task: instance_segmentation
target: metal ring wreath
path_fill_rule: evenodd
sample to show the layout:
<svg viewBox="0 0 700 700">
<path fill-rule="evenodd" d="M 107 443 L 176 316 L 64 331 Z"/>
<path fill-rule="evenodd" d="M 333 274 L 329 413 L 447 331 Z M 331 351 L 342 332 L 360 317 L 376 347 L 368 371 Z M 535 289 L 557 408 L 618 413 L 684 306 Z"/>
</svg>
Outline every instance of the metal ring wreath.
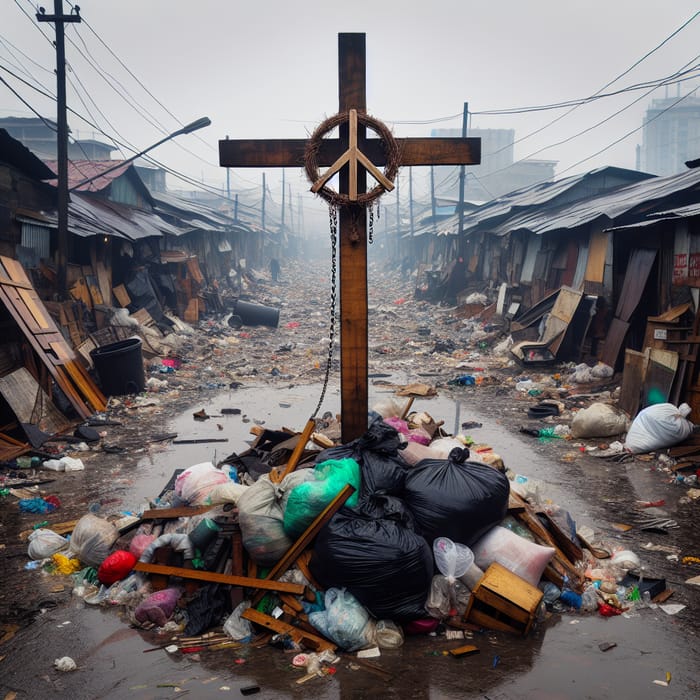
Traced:
<svg viewBox="0 0 700 700">
<path fill-rule="evenodd" d="M 304 165 L 307 176 L 312 183 L 317 183 L 319 179 L 325 182 L 325 178 L 318 173 L 318 155 L 323 137 L 340 125 L 350 121 L 350 111 L 345 111 L 328 118 L 317 127 L 307 142 L 304 155 Z M 386 158 L 386 163 L 383 176 L 386 181 L 392 183 L 398 172 L 400 164 L 400 156 L 399 147 L 390 130 L 380 121 L 371 117 L 365 113 L 357 111 L 357 122 L 372 130 L 380 137 Z M 352 204 L 368 206 L 388 189 L 385 185 L 379 183 L 367 192 L 357 194 L 357 198 L 353 199 L 347 194 L 337 192 L 324 184 L 322 187 L 313 190 L 333 206 L 344 207 Z"/>
</svg>

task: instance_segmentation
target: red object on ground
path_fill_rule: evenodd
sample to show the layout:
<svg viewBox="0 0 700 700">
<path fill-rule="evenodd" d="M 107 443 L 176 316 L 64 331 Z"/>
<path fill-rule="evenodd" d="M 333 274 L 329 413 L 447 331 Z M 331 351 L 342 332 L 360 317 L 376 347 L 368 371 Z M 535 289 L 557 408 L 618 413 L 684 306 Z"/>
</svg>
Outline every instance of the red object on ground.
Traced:
<svg viewBox="0 0 700 700">
<path fill-rule="evenodd" d="M 665 505 L 665 499 L 661 499 L 656 501 L 649 501 L 639 502 L 640 507 L 646 508 L 651 507 L 660 507 Z"/>
<path fill-rule="evenodd" d="M 131 572 L 137 561 L 135 555 L 128 551 L 124 550 L 117 550 L 111 554 L 103 561 L 98 570 L 97 575 L 100 582 L 106 585 L 110 585 L 125 578 Z"/>
<path fill-rule="evenodd" d="M 623 612 L 623 610 L 602 602 L 598 602 L 598 610 L 601 615 L 606 617 L 610 617 L 614 616 L 619 615 Z"/>
<path fill-rule="evenodd" d="M 49 495 L 44 498 L 44 501 L 54 506 L 54 509 L 57 509 L 61 507 L 61 503 L 59 499 L 56 495 Z"/>
</svg>

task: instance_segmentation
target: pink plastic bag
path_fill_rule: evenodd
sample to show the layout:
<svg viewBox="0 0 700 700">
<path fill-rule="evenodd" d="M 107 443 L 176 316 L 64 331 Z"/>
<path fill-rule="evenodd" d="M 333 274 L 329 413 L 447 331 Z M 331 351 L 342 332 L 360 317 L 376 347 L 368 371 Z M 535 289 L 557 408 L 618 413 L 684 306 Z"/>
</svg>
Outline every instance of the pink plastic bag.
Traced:
<svg viewBox="0 0 700 700">
<path fill-rule="evenodd" d="M 138 622 L 143 623 L 150 622 L 159 627 L 163 627 L 168 621 L 172 615 L 178 600 L 181 595 L 181 590 L 173 588 L 167 588 L 152 594 L 139 604 L 135 611 L 135 617 Z"/>
</svg>

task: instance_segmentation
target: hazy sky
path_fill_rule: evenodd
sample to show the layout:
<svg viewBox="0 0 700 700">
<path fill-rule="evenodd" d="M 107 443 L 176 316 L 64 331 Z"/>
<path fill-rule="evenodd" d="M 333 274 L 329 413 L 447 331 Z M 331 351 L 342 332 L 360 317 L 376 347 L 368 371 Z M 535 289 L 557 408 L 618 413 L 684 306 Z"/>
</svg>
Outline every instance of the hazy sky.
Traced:
<svg viewBox="0 0 700 700">
<path fill-rule="evenodd" d="M 700 86 L 697 78 L 648 92 L 663 79 L 698 64 L 700 16 L 670 39 L 700 8 L 694 0 L 590 0 L 585 4 L 556 0 L 490 0 L 478 3 L 458 0 L 310 3 L 270 0 L 251 2 L 148 0 L 84 0 L 79 4 L 83 23 L 66 25 L 69 106 L 99 129 L 70 114 L 69 124 L 74 136 L 122 142 L 125 156 L 147 147 L 185 123 L 207 114 L 213 126 L 160 147 L 151 154 L 169 167 L 221 190 L 227 175 L 218 165 L 218 139 L 305 137 L 323 120 L 337 112 L 337 36 L 342 32 L 366 33 L 369 112 L 392 128 L 396 136 L 428 136 L 432 128 L 460 128 L 464 101 L 469 103 L 472 127 L 516 129 L 515 157 L 558 160 L 557 176 L 578 173 L 605 165 L 635 167 L 635 147 L 642 139 L 639 128 L 652 97 L 684 95 Z M 54 25 L 35 21 L 36 5 L 28 0 L 4 0 L 0 5 L 0 76 L 36 111 L 55 120 L 55 103 L 19 80 L 55 95 Z M 483 112 L 553 104 L 592 96 L 632 67 L 603 93 L 648 83 L 650 87 L 599 99 L 565 114 L 565 109 L 496 116 Z M 33 116 L 31 110 L 0 81 L 0 116 Z M 260 172 L 240 170 L 230 173 L 233 192 L 260 186 Z M 308 186 L 300 171 L 287 174 L 296 192 L 307 192 Z M 305 211 L 325 206 L 311 193 L 303 194 Z M 428 168 L 413 175 L 427 183 Z M 46 12 L 53 13 L 53 1 L 45 0 Z M 170 186 L 190 187 L 170 179 Z"/>
</svg>

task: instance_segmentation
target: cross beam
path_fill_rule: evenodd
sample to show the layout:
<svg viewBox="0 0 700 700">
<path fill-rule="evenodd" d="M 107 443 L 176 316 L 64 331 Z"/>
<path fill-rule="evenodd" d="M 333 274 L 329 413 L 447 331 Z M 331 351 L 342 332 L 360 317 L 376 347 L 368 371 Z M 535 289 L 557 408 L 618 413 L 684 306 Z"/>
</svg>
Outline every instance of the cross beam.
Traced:
<svg viewBox="0 0 700 700">
<path fill-rule="evenodd" d="M 341 414 L 342 440 L 346 443 L 362 435 L 367 429 L 368 402 L 367 235 L 366 211 L 363 206 L 340 207 L 339 219 L 341 359 Z M 298 139 L 264 140 L 219 140 L 220 165 L 224 167 L 303 167 L 307 141 Z M 478 164 L 480 160 L 480 138 L 402 138 L 397 140 L 401 165 L 455 165 Z M 339 33 L 339 113 L 351 111 L 366 112 L 366 58 L 364 34 Z M 338 139 L 322 139 L 317 156 L 320 165 L 330 166 L 343 156 L 351 144 L 348 123 L 340 125 Z M 356 148 L 376 166 L 386 165 L 386 156 L 380 139 L 367 137 L 367 128 L 357 123 Z M 339 193 L 366 192 L 366 169 L 357 168 L 357 180 L 350 183 L 349 167 L 345 166 L 339 170 Z"/>
</svg>

